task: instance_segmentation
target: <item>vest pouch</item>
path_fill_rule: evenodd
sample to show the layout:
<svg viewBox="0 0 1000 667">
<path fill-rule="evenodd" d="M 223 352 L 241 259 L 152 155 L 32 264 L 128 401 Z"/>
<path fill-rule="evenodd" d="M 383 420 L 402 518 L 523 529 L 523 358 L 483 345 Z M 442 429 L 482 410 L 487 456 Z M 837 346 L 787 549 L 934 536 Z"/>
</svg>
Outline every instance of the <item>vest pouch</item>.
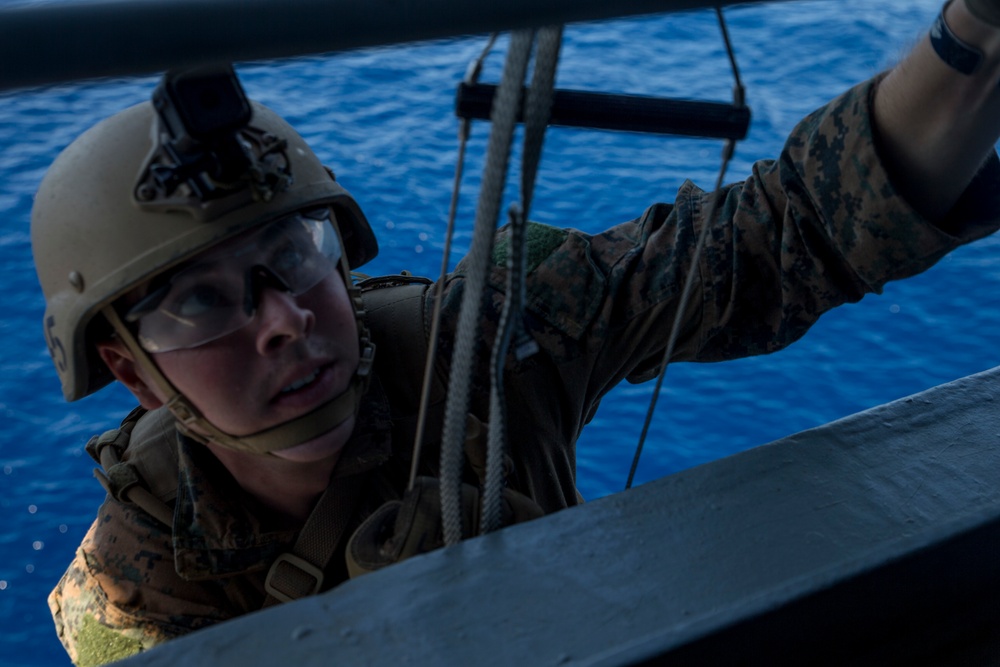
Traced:
<svg viewBox="0 0 1000 667">
<path fill-rule="evenodd" d="M 401 561 L 415 555 L 429 552 L 444 546 L 443 528 L 441 520 L 440 483 L 437 478 L 417 477 L 413 488 L 405 493 L 402 500 L 386 503 L 367 519 L 354 533 L 348 543 L 345 553 L 349 575 L 353 578 Z M 502 499 L 502 521 L 505 526 L 530 520 L 544 515 L 542 509 L 528 497 L 504 488 Z M 463 537 L 479 534 L 480 491 L 470 484 L 462 484 L 462 511 Z"/>
</svg>

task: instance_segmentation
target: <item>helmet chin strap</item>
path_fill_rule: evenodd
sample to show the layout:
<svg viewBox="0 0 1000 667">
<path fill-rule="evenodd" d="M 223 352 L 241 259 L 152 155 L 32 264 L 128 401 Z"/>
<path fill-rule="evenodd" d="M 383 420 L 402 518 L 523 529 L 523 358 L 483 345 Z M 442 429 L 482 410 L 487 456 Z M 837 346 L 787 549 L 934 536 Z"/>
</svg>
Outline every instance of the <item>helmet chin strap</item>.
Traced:
<svg viewBox="0 0 1000 667">
<path fill-rule="evenodd" d="M 185 435 L 204 444 L 212 442 L 235 451 L 257 454 L 269 454 L 302 444 L 331 430 L 358 412 L 360 401 L 369 385 L 375 349 L 363 320 L 364 312 L 359 290 L 347 284 L 358 326 L 361 349 L 358 368 L 346 390 L 326 403 L 306 414 L 268 429 L 242 436 L 234 436 L 223 431 L 206 419 L 189 400 L 170 383 L 122 321 L 112 305 L 105 306 L 101 311 L 134 357 L 136 362 L 147 374 L 165 398 L 165 405 L 178 420 L 178 427 Z"/>
</svg>

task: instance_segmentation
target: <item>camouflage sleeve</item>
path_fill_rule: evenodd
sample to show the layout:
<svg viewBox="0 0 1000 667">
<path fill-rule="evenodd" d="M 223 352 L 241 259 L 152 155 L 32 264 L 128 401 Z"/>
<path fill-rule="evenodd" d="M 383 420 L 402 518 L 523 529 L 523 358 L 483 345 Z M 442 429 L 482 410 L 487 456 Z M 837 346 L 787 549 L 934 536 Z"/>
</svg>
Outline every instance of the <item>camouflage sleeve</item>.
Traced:
<svg viewBox="0 0 1000 667">
<path fill-rule="evenodd" d="M 695 290 L 686 312 L 680 314 L 682 329 L 673 360 L 714 361 L 772 352 L 798 339 L 825 312 L 841 303 L 857 301 L 868 292 L 880 292 L 886 282 L 923 272 L 955 247 L 994 232 L 1000 218 L 1000 168 L 994 154 L 947 218 L 933 223 L 920 217 L 900 195 L 880 160 L 870 110 L 877 79 L 858 85 L 800 122 L 791 134 L 778 160 L 758 161 L 746 181 L 723 187 L 719 207 L 699 259 L 693 258 L 698 233 L 705 224 L 710 195 L 688 181 L 680 188 L 674 205 L 656 204 L 640 218 L 595 235 L 535 226 L 529 231 L 529 282 L 526 306 L 536 319 L 534 335 L 558 365 L 565 385 L 587 393 L 582 408 L 587 415 L 603 393 L 623 378 L 638 382 L 654 376 L 678 309 L 685 276 L 695 271 Z M 501 234 L 490 283 L 501 288 L 506 235 Z"/>
<path fill-rule="evenodd" d="M 149 649 L 168 640 L 224 619 L 228 616 L 223 603 L 213 595 L 213 587 L 185 581 L 176 575 L 170 531 L 140 510 L 108 499 L 76 552 L 76 556 L 48 599 L 57 633 L 74 664 L 84 667 L 106 664 Z"/>
<path fill-rule="evenodd" d="M 100 518 L 91 527 L 68 569 L 50 595 L 48 601 L 58 636 L 74 664 L 83 667 L 91 667 L 116 661 L 148 649 L 173 637 L 175 633 L 143 618 L 140 613 L 115 604 L 111 599 L 94 569 L 98 564 L 92 553 Z"/>
<path fill-rule="evenodd" d="M 711 361 L 775 351 L 798 339 L 825 312 L 842 303 L 859 301 L 866 293 L 880 293 L 885 283 L 923 272 L 956 247 L 996 231 L 1000 217 L 1000 171 L 994 154 L 947 218 L 933 223 L 921 217 L 898 192 L 878 153 L 878 140 L 870 115 L 878 78 L 852 89 L 800 122 L 788 139 L 778 160 L 759 162 L 745 183 L 725 189 L 720 218 L 710 229 L 710 238 L 698 267 L 702 285 L 700 322 L 688 355 L 692 360 Z M 709 196 L 688 183 L 682 187 L 675 208 L 680 224 L 700 229 Z"/>
</svg>

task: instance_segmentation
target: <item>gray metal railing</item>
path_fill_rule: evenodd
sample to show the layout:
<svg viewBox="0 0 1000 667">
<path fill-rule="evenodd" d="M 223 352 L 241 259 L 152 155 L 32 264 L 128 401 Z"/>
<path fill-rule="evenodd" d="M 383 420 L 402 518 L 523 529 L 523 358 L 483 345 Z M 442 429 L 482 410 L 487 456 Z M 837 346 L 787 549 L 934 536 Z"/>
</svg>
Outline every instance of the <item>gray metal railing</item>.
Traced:
<svg viewBox="0 0 1000 667">
<path fill-rule="evenodd" d="M 536 26 L 711 7 L 721 3 L 717 0 L 234 0 L 133 0 L 129 2 L 107 0 L 99 2 L 28 6 L 0 10 L 0 90 L 26 87 L 87 78 L 155 73 L 171 67 L 216 61 L 240 61 L 298 56 Z M 721 4 L 742 4 L 756 0 L 724 0 Z"/>
</svg>

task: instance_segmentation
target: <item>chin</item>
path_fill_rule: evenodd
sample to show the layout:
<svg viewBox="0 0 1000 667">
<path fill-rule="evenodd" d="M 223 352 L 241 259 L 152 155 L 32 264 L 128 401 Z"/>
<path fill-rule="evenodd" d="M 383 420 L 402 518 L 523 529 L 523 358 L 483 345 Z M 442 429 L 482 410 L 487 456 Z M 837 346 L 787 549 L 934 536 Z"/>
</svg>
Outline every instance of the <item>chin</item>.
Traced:
<svg viewBox="0 0 1000 667">
<path fill-rule="evenodd" d="M 280 451 L 272 452 L 274 456 L 296 463 L 315 463 L 339 456 L 353 430 L 356 417 L 352 416 L 331 430 L 309 441 Z"/>
</svg>

